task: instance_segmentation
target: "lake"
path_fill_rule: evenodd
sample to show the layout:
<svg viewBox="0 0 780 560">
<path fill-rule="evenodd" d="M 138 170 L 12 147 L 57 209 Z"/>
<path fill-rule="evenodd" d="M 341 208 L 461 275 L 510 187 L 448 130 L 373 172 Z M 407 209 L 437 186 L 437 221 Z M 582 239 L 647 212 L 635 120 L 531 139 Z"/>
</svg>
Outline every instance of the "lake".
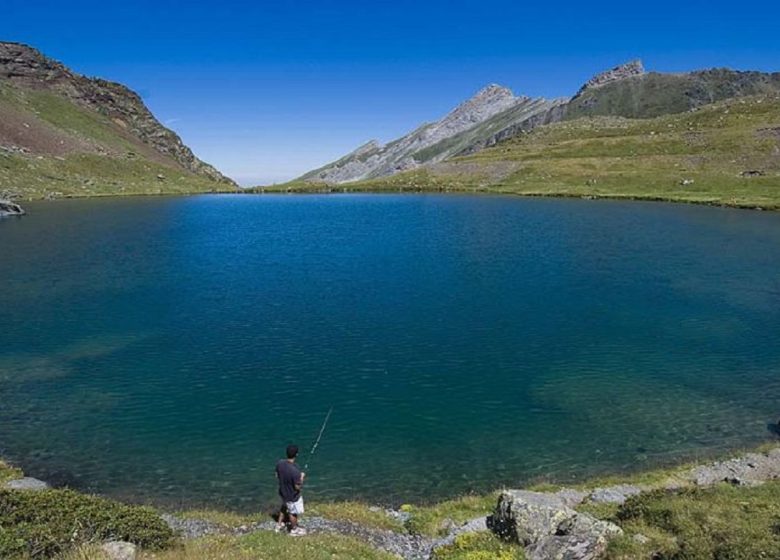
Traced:
<svg viewBox="0 0 780 560">
<path fill-rule="evenodd" d="M 0 455 L 21 464 L 30 475 L 112 496 L 169 505 L 204 505 L 254 511 L 277 498 L 272 467 L 290 441 L 301 445 L 303 462 L 329 408 L 334 411 L 309 470 L 308 497 L 319 499 L 355 498 L 390 504 L 438 499 L 539 480 L 572 481 L 600 473 L 641 469 L 760 443 L 773 436 L 766 427 L 780 416 L 780 214 L 656 203 L 445 195 L 291 195 L 124 198 L 29 203 L 25 218 L 0 220 L 2 303 L 0 307 Z"/>
</svg>

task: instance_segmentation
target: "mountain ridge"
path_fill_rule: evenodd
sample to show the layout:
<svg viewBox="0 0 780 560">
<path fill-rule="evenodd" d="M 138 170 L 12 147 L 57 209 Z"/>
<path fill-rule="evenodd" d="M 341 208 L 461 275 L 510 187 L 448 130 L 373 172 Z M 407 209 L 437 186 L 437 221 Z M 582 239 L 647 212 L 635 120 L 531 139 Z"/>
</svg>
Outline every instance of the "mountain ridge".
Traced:
<svg viewBox="0 0 780 560">
<path fill-rule="evenodd" d="M 585 82 L 571 98 L 545 99 L 516 96 L 507 88 L 493 84 L 487 86 L 432 125 L 424 125 L 386 145 L 406 144 L 408 148 L 401 158 L 388 158 L 386 149 L 375 143 L 372 149 L 366 149 L 367 144 L 335 161 L 305 174 L 296 180 L 316 183 L 339 184 L 376 179 L 444 162 L 454 157 L 470 155 L 532 130 L 536 127 L 583 117 L 610 116 L 630 118 L 649 118 L 682 112 L 724 99 L 780 92 L 780 73 L 712 69 L 673 74 L 647 71 L 641 60 L 636 59 L 597 74 Z M 478 108 L 485 90 L 498 91 L 503 98 L 508 91 L 514 102 L 485 116 Z M 440 124 L 463 107 L 469 107 L 477 115 L 458 130 L 451 132 Z M 437 124 L 440 135 L 436 142 L 416 145 L 408 140 Z"/>
<path fill-rule="evenodd" d="M 0 190 L 23 196 L 45 196 L 123 193 L 134 192 L 143 180 L 146 184 L 143 192 L 181 192 L 185 185 L 173 185 L 166 176 L 173 175 L 183 183 L 192 177 L 195 191 L 215 189 L 236 188 L 235 182 L 195 156 L 176 133 L 162 125 L 146 106 L 138 94 L 122 84 L 103 79 L 83 76 L 25 43 L 0 42 L 0 156 Z M 115 177 L 110 162 L 119 167 L 130 167 L 137 177 L 136 184 L 124 185 L 121 176 Z M 45 185 L 42 176 L 55 177 Z"/>
</svg>

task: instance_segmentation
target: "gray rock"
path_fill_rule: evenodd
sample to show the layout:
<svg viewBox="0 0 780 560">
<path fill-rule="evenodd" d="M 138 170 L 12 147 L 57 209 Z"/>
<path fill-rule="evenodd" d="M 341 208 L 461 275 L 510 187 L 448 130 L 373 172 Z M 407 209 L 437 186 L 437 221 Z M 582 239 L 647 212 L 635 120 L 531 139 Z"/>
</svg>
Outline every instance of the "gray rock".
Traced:
<svg viewBox="0 0 780 560">
<path fill-rule="evenodd" d="M 577 512 L 565 504 L 564 497 L 553 494 L 514 490 L 508 490 L 501 494 L 495 513 L 488 519 L 488 524 L 493 531 L 504 538 L 521 544 L 526 547 L 526 555 L 529 560 L 589 560 L 598 557 L 605 549 L 610 539 L 622 533 L 622 529 L 611 523 L 598 520 L 587 514 Z"/>
<path fill-rule="evenodd" d="M 646 536 L 640 533 L 636 533 L 638 534 L 633 535 L 632 540 L 636 542 L 641 545 L 646 544 L 651 540 Z"/>
<path fill-rule="evenodd" d="M 630 485 L 617 485 L 615 486 L 595 489 L 590 495 L 589 500 L 594 503 L 608 503 L 623 504 L 628 497 L 640 494 L 643 490 L 639 487 Z"/>
<path fill-rule="evenodd" d="M 184 538 L 191 539 L 216 534 L 225 534 L 231 532 L 224 526 L 213 522 L 200 519 L 185 519 L 169 514 L 164 514 L 160 516 L 174 532 Z"/>
<path fill-rule="evenodd" d="M 6 200 L 0 200 L 0 217 L 5 216 L 22 215 L 26 214 L 25 213 L 24 209 L 19 205 L 13 202 Z"/>
<path fill-rule="evenodd" d="M 692 469 L 688 476 L 697 486 L 710 486 L 722 482 L 727 482 L 738 485 L 753 485 L 762 483 L 766 481 L 780 478 L 780 449 L 775 449 L 765 454 L 751 453 L 744 456 L 699 467 Z"/>
<path fill-rule="evenodd" d="M 110 560 L 136 560 L 137 556 L 137 550 L 136 545 L 128 542 L 120 541 L 112 541 L 102 544 L 101 549 Z"/>
<path fill-rule="evenodd" d="M 560 524 L 573 516 L 575 512 L 564 503 L 563 499 L 553 494 L 519 490 L 507 490 L 502 493 L 495 511 L 489 520 L 489 526 L 498 535 L 527 546 L 555 533 Z"/>
<path fill-rule="evenodd" d="M 37 491 L 44 490 L 50 488 L 49 484 L 43 481 L 30 477 L 25 477 L 23 478 L 9 481 L 4 484 L 4 489 L 14 490 Z"/>
<path fill-rule="evenodd" d="M 611 523 L 595 519 L 588 515 L 579 514 L 559 527 L 556 534 L 535 543 L 526 549 L 526 560 L 591 560 L 600 557 L 606 549 L 610 539 L 622 534 L 622 530 L 617 526 Z"/>
<path fill-rule="evenodd" d="M 613 82 L 636 76 L 641 76 L 645 74 L 645 70 L 641 60 L 635 60 L 630 62 L 617 66 L 609 70 L 596 75 L 586 82 L 577 94 L 577 97 L 586 90 L 600 87 Z"/>
<path fill-rule="evenodd" d="M 556 492 L 555 495 L 562 500 L 563 503 L 569 507 L 574 507 L 582 503 L 589 494 L 586 492 L 565 488 Z"/>
</svg>

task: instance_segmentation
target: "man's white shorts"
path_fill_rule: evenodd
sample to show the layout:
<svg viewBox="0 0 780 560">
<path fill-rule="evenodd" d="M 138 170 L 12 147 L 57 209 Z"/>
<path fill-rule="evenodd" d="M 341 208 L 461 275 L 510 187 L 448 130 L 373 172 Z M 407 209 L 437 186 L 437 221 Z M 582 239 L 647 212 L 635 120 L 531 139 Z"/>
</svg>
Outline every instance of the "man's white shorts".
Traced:
<svg viewBox="0 0 780 560">
<path fill-rule="evenodd" d="M 304 514 L 304 503 L 302 495 L 297 501 L 293 502 L 286 502 L 285 504 L 287 511 L 289 514 L 298 516 Z"/>
</svg>

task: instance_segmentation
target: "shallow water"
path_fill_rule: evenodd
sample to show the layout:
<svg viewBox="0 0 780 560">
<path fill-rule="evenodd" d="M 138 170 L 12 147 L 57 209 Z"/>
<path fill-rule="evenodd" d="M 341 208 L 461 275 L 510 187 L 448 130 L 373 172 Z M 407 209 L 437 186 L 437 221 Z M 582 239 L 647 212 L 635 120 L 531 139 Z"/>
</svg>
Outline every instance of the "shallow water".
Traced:
<svg viewBox="0 0 780 560">
<path fill-rule="evenodd" d="M 663 204 L 448 195 L 265 196 L 85 200 L 30 204 L 27 218 L 0 221 L 2 304 L 0 311 L 0 454 L 19 462 L 33 475 L 119 497 L 168 503 L 254 509 L 274 498 L 273 464 L 289 441 L 310 446 L 330 405 L 335 410 L 310 470 L 309 495 L 319 498 L 360 498 L 390 503 L 439 498 L 542 478 L 568 480 L 600 472 L 639 468 L 755 443 L 771 437 L 765 426 L 780 415 L 780 214 Z"/>
</svg>

